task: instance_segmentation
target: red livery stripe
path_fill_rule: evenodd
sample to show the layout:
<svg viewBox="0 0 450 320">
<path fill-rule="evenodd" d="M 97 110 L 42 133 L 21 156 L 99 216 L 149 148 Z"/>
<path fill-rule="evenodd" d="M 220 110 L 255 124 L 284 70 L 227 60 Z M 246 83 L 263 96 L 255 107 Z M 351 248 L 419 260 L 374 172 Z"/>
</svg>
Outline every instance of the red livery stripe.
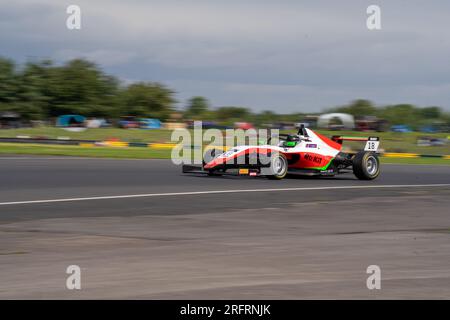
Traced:
<svg viewBox="0 0 450 320">
<path fill-rule="evenodd" d="M 342 146 L 342 145 L 320 134 L 316 133 L 315 133 L 321 140 L 329 146 L 335 149 L 340 150 L 341 150 Z"/>
</svg>

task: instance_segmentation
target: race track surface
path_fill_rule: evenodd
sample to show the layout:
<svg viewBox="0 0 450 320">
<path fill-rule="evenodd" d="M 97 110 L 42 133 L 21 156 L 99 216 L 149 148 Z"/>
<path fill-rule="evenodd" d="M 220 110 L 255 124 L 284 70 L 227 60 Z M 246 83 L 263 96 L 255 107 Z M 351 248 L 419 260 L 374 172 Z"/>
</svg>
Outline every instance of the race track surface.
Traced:
<svg viewBox="0 0 450 320">
<path fill-rule="evenodd" d="M 0 159 L 0 298 L 231 298 L 244 299 L 361 298 L 450 298 L 450 166 L 382 165 L 382 176 L 374 181 L 358 181 L 351 174 L 330 178 L 291 177 L 280 182 L 261 178 L 189 176 L 181 174 L 181 170 L 166 160 L 131 160 L 11 156 Z M 65 289 L 66 267 L 74 263 L 82 268 L 82 290 Z M 366 284 L 368 265 L 379 265 L 382 273 L 382 290 L 368 290 Z"/>
</svg>

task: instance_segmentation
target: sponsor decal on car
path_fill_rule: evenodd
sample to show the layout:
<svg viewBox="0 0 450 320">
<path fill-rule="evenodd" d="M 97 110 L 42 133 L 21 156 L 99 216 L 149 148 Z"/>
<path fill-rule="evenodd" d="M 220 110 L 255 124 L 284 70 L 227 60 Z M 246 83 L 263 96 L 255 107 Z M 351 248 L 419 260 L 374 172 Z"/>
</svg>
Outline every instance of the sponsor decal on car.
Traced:
<svg viewBox="0 0 450 320">
<path fill-rule="evenodd" d="M 249 169 L 242 168 L 244 169 L 239 169 L 239 174 L 245 175 L 249 174 Z"/>
<path fill-rule="evenodd" d="M 306 148 L 317 148 L 317 144 L 306 144 Z"/>
<path fill-rule="evenodd" d="M 319 164 L 321 164 L 323 159 L 322 158 L 322 157 L 315 155 L 305 154 L 304 157 L 305 160 Z"/>
</svg>

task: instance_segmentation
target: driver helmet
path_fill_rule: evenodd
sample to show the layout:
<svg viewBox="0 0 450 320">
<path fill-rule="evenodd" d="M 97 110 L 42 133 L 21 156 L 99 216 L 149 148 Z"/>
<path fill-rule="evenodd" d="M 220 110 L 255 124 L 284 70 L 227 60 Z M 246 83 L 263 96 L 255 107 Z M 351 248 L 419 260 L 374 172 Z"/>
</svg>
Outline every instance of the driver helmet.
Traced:
<svg viewBox="0 0 450 320">
<path fill-rule="evenodd" d="M 300 137 L 297 135 L 288 135 L 284 143 L 284 146 L 287 147 L 295 147 L 298 143 L 300 141 Z"/>
</svg>

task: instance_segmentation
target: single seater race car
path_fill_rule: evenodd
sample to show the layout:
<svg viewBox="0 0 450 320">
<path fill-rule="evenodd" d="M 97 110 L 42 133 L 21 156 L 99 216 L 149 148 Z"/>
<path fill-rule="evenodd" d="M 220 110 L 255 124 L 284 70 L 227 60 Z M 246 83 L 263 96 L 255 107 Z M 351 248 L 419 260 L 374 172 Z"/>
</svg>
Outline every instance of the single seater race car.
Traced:
<svg viewBox="0 0 450 320">
<path fill-rule="evenodd" d="M 380 173 L 380 164 L 377 154 L 378 147 L 380 142 L 378 137 L 370 137 L 366 138 L 334 136 L 330 139 L 301 125 L 297 134 L 280 134 L 278 145 L 270 145 L 270 137 L 266 145 L 250 146 L 238 146 L 231 148 L 225 152 L 217 149 L 210 149 L 205 153 L 202 167 L 187 164 L 183 164 L 183 173 L 205 173 L 209 175 L 218 175 L 231 174 L 255 176 L 265 176 L 271 179 L 282 179 L 288 174 L 331 176 L 352 171 L 359 180 L 372 180 L 378 177 Z M 366 141 L 364 150 L 352 153 L 341 152 L 343 141 Z"/>
</svg>

